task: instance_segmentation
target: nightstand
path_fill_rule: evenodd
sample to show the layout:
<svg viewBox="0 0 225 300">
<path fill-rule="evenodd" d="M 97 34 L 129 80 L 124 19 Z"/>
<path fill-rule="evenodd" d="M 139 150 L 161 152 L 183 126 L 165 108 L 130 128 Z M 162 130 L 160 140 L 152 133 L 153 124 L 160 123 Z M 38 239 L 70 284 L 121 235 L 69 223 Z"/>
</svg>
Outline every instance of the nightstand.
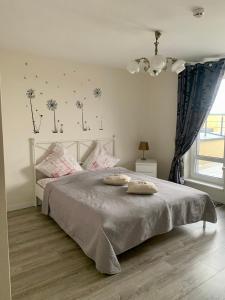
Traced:
<svg viewBox="0 0 225 300">
<path fill-rule="evenodd" d="M 157 161 L 154 159 L 148 159 L 144 160 L 138 159 L 136 162 L 136 172 L 144 173 L 145 174 L 153 177 L 157 177 Z"/>
</svg>

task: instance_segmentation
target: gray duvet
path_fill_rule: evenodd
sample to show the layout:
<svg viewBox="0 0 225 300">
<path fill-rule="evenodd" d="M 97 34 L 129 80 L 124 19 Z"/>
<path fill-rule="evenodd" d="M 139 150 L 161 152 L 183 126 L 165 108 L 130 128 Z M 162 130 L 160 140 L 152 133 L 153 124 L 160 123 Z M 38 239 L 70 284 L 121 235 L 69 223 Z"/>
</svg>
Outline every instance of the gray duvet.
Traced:
<svg viewBox="0 0 225 300">
<path fill-rule="evenodd" d="M 207 193 L 201 191 L 141 174 L 129 171 L 123 168 L 114 168 L 112 169 L 93 171 L 83 171 L 74 175 L 66 176 L 55 182 L 48 183 L 45 189 L 42 210 L 45 215 L 50 215 L 67 234 L 78 243 L 87 256 L 94 260 L 98 271 L 109 274 L 114 274 L 120 272 L 121 270 L 117 255 L 135 246 L 156 235 L 170 231 L 173 227 L 203 220 L 215 223 L 217 220 L 215 208 Z M 116 173 L 121 173 L 126 174 L 135 179 L 149 179 L 157 185 L 159 192 L 153 195 L 136 195 L 127 193 L 127 187 L 105 185 L 102 181 L 104 177 Z"/>
</svg>

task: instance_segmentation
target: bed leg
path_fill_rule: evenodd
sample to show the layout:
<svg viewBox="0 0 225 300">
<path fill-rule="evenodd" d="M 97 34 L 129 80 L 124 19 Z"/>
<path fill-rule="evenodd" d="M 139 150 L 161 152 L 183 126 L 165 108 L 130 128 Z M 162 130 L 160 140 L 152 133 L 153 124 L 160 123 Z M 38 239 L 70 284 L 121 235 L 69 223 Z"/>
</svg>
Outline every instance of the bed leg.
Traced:
<svg viewBox="0 0 225 300">
<path fill-rule="evenodd" d="M 206 228 L 206 221 L 203 221 L 203 230 L 207 229 Z"/>
</svg>

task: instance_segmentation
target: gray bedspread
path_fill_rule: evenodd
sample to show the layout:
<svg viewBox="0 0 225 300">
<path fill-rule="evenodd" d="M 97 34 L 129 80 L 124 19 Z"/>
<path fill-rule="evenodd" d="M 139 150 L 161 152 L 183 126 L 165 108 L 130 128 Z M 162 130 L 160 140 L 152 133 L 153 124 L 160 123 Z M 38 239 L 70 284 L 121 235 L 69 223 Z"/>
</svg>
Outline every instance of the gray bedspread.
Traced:
<svg viewBox="0 0 225 300">
<path fill-rule="evenodd" d="M 112 169 L 93 171 L 83 171 L 74 175 L 66 176 L 55 182 L 48 183 L 45 189 L 42 210 L 45 215 L 50 215 L 67 234 L 78 243 L 87 256 L 94 260 L 98 271 L 109 274 L 114 274 L 120 272 L 121 270 L 117 255 L 135 246 L 156 235 L 170 231 L 173 227 L 203 220 L 215 223 L 217 220 L 215 208 L 207 193 L 201 191 L 127 170 L 123 168 L 114 168 Z M 159 192 L 153 195 L 135 195 L 127 193 L 127 187 L 105 185 L 102 181 L 105 176 L 119 173 L 127 174 L 131 177 L 137 179 L 149 179 L 157 185 Z"/>
</svg>

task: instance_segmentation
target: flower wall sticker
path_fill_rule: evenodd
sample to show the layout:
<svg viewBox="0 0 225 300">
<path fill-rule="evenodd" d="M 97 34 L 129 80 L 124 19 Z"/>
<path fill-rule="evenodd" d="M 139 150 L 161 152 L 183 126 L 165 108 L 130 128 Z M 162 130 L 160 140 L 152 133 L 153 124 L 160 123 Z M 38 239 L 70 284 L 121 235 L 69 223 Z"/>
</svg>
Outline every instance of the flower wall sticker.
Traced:
<svg viewBox="0 0 225 300">
<path fill-rule="evenodd" d="M 31 115 L 33 130 L 35 134 L 39 133 L 43 128 L 44 124 L 42 115 L 37 108 L 37 103 L 41 105 L 43 104 L 50 112 L 48 117 L 53 118 L 53 126 L 50 122 L 50 125 L 54 127 L 50 129 L 52 133 L 63 133 L 64 129 L 64 125 L 61 121 L 57 119 L 59 111 L 57 113 L 58 106 L 61 100 L 62 108 L 68 109 L 69 105 L 72 99 L 58 98 L 59 97 L 63 97 L 60 90 L 64 87 L 64 83 L 69 76 L 79 73 L 75 68 L 69 71 L 67 70 L 60 71 L 62 82 L 57 82 L 53 81 L 49 78 L 42 78 L 42 75 L 39 71 L 31 70 L 31 63 L 24 60 L 24 72 L 22 75 L 25 80 L 33 80 L 35 85 L 42 84 L 42 89 L 37 91 L 31 88 L 26 91 L 26 97 L 30 100 L 26 104 L 27 109 L 30 111 Z M 78 87 L 82 88 L 82 94 L 85 89 L 90 97 L 87 97 L 75 98 L 75 109 L 78 109 L 80 116 L 76 124 L 84 132 L 91 130 L 103 130 L 103 116 L 99 114 L 99 109 L 97 108 L 101 103 L 98 101 L 102 99 L 102 88 L 91 85 L 93 80 L 89 77 L 82 79 L 77 86 L 71 86 L 71 90 L 70 94 L 75 96 L 80 94 L 81 92 Z M 87 105 L 93 100 L 92 106 L 97 106 L 93 109 L 94 117 L 96 112 L 96 120 L 87 120 L 89 113 L 89 108 Z M 49 98 L 45 96 L 50 92 L 49 86 L 53 84 L 59 93 L 54 96 L 50 94 Z M 56 97 L 57 101 L 55 99 L 50 97 Z M 37 98 L 39 102 L 35 102 Z"/>
<path fill-rule="evenodd" d="M 84 106 L 83 102 L 82 102 L 78 100 L 77 102 L 76 100 L 76 106 L 80 111 L 81 109 L 81 127 L 83 131 L 91 130 L 89 126 L 88 127 L 87 122 L 84 118 Z M 78 125 L 80 125 L 80 122 L 77 122 Z"/>
<path fill-rule="evenodd" d="M 59 133 L 57 132 L 63 133 L 63 124 L 60 124 L 60 120 L 57 120 L 57 124 L 56 121 L 56 110 L 58 106 L 58 104 L 56 100 L 52 99 L 51 99 L 47 101 L 47 109 L 48 107 L 49 111 L 53 111 L 53 123 L 54 129 L 53 127 L 52 133 Z M 60 129 L 57 128 L 60 126 Z"/>
<path fill-rule="evenodd" d="M 103 129 L 103 120 L 101 115 L 100 121 L 100 125 L 99 130 L 102 131 Z"/>
<path fill-rule="evenodd" d="M 60 127 L 60 133 L 63 133 L 63 124 L 61 122 Z"/>
<path fill-rule="evenodd" d="M 103 129 L 103 120 L 102 116 L 98 117 L 100 116 L 96 115 L 96 119 L 100 120 L 99 123 L 99 130 L 102 131 Z"/>
<path fill-rule="evenodd" d="M 34 112 L 32 100 L 35 98 L 35 91 L 31 88 L 27 90 L 26 94 L 29 100 L 31 115 L 32 118 L 33 132 L 36 134 L 40 132 L 41 123 L 43 116 L 42 114 L 39 114 L 39 124 L 37 127 L 34 115 Z M 38 112 L 37 108 L 36 111 L 37 112 Z"/>
<path fill-rule="evenodd" d="M 100 98 L 102 94 L 102 92 L 101 88 L 95 88 L 93 92 L 95 98 Z"/>
</svg>

